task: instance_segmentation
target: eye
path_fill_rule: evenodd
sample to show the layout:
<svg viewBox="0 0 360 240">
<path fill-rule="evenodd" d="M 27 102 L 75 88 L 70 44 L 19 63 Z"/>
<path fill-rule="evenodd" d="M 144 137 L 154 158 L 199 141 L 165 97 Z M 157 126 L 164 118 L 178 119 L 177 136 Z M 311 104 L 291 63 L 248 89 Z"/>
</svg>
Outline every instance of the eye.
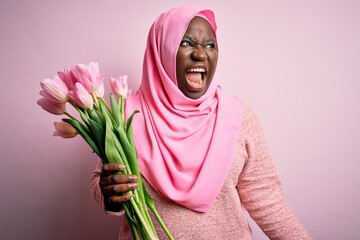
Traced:
<svg viewBox="0 0 360 240">
<path fill-rule="evenodd" d="M 210 49 L 212 49 L 216 48 L 216 44 L 214 43 L 209 43 L 205 45 L 205 48 Z"/>
<path fill-rule="evenodd" d="M 187 47 L 188 47 L 192 46 L 192 42 L 188 40 L 182 40 L 180 44 L 180 46 Z"/>
</svg>

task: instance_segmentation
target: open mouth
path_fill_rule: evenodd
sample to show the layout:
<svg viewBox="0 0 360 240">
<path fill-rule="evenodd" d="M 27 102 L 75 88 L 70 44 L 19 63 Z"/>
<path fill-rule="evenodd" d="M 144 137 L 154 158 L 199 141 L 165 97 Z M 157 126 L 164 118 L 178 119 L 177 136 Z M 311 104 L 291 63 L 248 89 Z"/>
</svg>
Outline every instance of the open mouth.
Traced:
<svg viewBox="0 0 360 240">
<path fill-rule="evenodd" d="M 186 73 L 186 80 L 189 90 L 198 91 L 202 89 L 205 85 L 205 76 L 206 72 L 204 68 L 202 68 L 198 67 L 200 68 L 195 68 L 189 69 Z"/>
</svg>

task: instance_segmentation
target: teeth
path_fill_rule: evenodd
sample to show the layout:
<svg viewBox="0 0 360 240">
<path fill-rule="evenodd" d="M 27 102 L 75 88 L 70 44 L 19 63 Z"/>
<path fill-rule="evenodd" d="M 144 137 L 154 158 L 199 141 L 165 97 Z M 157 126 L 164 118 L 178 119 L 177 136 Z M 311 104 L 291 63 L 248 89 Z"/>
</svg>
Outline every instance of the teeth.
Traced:
<svg viewBox="0 0 360 240">
<path fill-rule="evenodd" d="M 201 68 L 194 68 L 187 71 L 190 72 L 197 72 L 204 73 L 205 71 L 205 69 Z"/>
</svg>

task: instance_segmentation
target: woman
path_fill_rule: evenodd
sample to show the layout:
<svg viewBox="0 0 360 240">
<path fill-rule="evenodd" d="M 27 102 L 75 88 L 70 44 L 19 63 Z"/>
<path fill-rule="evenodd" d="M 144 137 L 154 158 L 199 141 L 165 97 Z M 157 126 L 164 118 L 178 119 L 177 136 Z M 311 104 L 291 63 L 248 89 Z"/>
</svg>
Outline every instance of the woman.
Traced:
<svg viewBox="0 0 360 240">
<path fill-rule="evenodd" d="M 126 108 L 127 115 L 137 108 L 142 112 L 133 120 L 134 135 L 143 176 L 146 180 L 147 188 L 155 200 L 156 206 L 175 239 L 251 239 L 251 231 L 243 209 L 243 206 L 270 239 L 310 239 L 310 237 L 295 217 L 285 201 L 277 174 L 266 147 L 260 124 L 251 108 L 234 97 L 227 96 L 213 78 L 218 60 L 218 49 L 216 37 L 216 25 L 213 13 L 209 10 L 201 11 L 191 7 L 180 7 L 161 14 L 155 21 L 150 30 L 144 60 L 143 77 L 141 85 L 136 95 L 128 98 Z M 135 176 L 114 173 L 125 168 L 118 164 L 109 164 L 102 166 L 99 160 L 92 179 L 94 197 L 102 208 L 113 214 L 121 215 L 121 204 L 132 197 L 122 193 L 137 188 L 137 180 Z M 119 239 L 132 238 L 126 222 L 120 229 Z M 157 228 L 161 239 L 166 239 L 161 229 Z"/>
</svg>

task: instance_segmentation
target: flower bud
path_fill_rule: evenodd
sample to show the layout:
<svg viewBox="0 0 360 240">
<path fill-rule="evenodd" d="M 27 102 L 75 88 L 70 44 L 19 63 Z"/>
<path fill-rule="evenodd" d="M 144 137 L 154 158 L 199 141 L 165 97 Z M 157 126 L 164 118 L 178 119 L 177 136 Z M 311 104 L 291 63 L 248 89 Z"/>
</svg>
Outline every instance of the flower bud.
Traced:
<svg viewBox="0 0 360 240">
<path fill-rule="evenodd" d="M 79 64 L 75 65 L 72 71 L 78 82 L 80 82 L 84 87 L 90 94 L 94 93 L 97 97 L 103 97 L 104 93 L 103 75 L 99 73 L 99 68 L 98 63 L 91 62 L 90 61 L 89 66 L 83 64 Z"/>
<path fill-rule="evenodd" d="M 72 138 L 76 136 L 77 134 L 77 133 L 74 127 L 67 123 L 62 121 L 63 122 L 54 122 L 55 129 L 56 129 L 54 133 L 53 132 L 53 136 L 58 136 L 64 138 Z"/>
<path fill-rule="evenodd" d="M 87 109 L 88 108 L 92 108 L 93 106 L 93 99 L 91 95 L 89 94 L 81 83 L 77 82 L 75 85 L 73 90 L 69 92 L 70 101 L 79 107 Z"/>
<path fill-rule="evenodd" d="M 112 90 L 114 94 L 118 97 L 122 96 L 125 100 L 131 93 L 131 89 L 128 89 L 127 76 L 128 75 L 124 75 L 116 78 L 110 78 L 110 85 Z"/>
<path fill-rule="evenodd" d="M 67 102 L 68 100 L 68 93 L 69 91 L 66 85 L 63 81 L 58 75 L 53 75 L 55 76 L 51 79 L 45 79 L 40 83 L 43 90 L 39 92 L 42 96 L 56 102 L 63 103 Z"/>
<path fill-rule="evenodd" d="M 46 111 L 55 115 L 60 115 L 64 114 L 66 110 L 66 106 L 65 103 L 61 103 L 50 100 L 46 98 L 42 98 L 37 101 L 37 104 L 42 107 Z"/>
</svg>

